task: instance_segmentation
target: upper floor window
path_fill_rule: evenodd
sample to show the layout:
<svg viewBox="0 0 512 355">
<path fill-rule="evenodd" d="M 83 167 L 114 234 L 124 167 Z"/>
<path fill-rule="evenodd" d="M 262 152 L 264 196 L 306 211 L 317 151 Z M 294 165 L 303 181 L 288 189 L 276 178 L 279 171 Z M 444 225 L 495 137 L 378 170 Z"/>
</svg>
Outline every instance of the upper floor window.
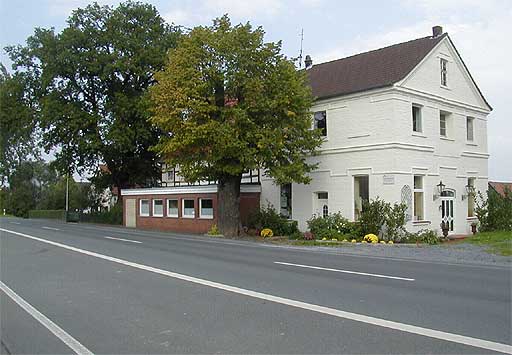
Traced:
<svg viewBox="0 0 512 355">
<path fill-rule="evenodd" d="M 422 132 L 422 124 L 421 111 L 421 107 L 417 105 L 413 105 L 412 108 L 412 118 L 413 132 Z"/>
<path fill-rule="evenodd" d="M 474 118 L 470 117 L 467 117 L 466 120 L 466 137 L 467 141 L 472 142 L 474 139 Z"/>
<path fill-rule="evenodd" d="M 441 84 L 443 86 L 447 86 L 447 71 L 448 61 L 445 59 L 441 58 L 440 61 L 440 66 Z"/>
<path fill-rule="evenodd" d="M 326 111 L 319 111 L 314 113 L 314 128 L 317 129 L 321 130 L 321 135 L 323 136 L 327 136 L 327 118 Z"/>
<path fill-rule="evenodd" d="M 447 115 L 443 113 L 441 113 L 440 116 L 440 135 L 443 137 L 447 137 Z"/>
</svg>

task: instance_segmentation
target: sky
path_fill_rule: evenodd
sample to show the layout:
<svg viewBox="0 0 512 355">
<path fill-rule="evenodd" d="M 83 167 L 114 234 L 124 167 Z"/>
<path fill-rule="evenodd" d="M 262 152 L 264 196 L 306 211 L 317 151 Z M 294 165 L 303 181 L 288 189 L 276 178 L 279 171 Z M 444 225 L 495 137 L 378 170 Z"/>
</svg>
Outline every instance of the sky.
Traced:
<svg viewBox="0 0 512 355">
<path fill-rule="evenodd" d="M 303 53 L 311 55 L 315 64 L 409 40 L 430 35 L 432 26 L 441 25 L 449 34 L 479 87 L 494 110 L 488 117 L 489 179 L 496 181 L 512 181 L 512 44 L 512 0 L 361 0 L 357 1 L 339 0 L 188 0 L 146 0 L 156 7 L 165 20 L 171 23 L 192 27 L 196 25 L 210 25 L 212 19 L 228 13 L 233 23 L 247 22 L 265 28 L 267 41 L 282 41 L 284 53 L 290 57 L 297 57 L 300 49 L 301 33 L 303 28 Z M 92 1 L 80 0 L 0 0 L 0 46 L 23 44 L 36 27 L 63 29 L 72 10 L 86 5 Z M 98 0 L 100 4 L 116 5 L 120 1 L 108 0 Z M 4 63 L 10 63 L 2 50 L 0 60 Z"/>
</svg>

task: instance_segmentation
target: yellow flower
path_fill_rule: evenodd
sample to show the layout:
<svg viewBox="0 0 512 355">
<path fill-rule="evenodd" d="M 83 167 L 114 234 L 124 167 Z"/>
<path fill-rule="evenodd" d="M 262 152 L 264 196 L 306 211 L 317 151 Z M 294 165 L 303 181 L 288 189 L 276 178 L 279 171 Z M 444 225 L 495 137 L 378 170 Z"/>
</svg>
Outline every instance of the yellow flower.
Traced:
<svg viewBox="0 0 512 355">
<path fill-rule="evenodd" d="M 337 241 L 337 238 L 333 238 L 330 240 L 334 241 Z"/>
<path fill-rule="evenodd" d="M 386 244 L 386 242 L 384 241 L 380 241 L 381 244 Z"/>
<path fill-rule="evenodd" d="M 348 242 L 348 240 L 347 239 L 343 239 L 342 243 L 343 242 Z"/>
<path fill-rule="evenodd" d="M 378 241 L 376 240 L 374 240 L 370 243 L 374 244 L 378 244 Z"/>
<path fill-rule="evenodd" d="M 327 239 L 328 238 L 324 237 L 323 236 L 322 241 L 326 241 Z"/>
<path fill-rule="evenodd" d="M 365 235 L 363 239 L 367 241 L 368 242 L 378 242 L 378 237 L 374 234 L 369 234 Z"/>
<path fill-rule="evenodd" d="M 265 228 L 261 231 L 260 236 L 264 238 L 271 237 L 273 236 L 273 232 L 272 230 L 268 228 Z"/>
<path fill-rule="evenodd" d="M 352 239 L 351 242 L 352 243 L 356 243 L 357 242 L 356 239 Z"/>
<path fill-rule="evenodd" d="M 388 240 L 388 244 L 394 244 L 394 242 L 390 240 L 389 242 Z"/>
</svg>

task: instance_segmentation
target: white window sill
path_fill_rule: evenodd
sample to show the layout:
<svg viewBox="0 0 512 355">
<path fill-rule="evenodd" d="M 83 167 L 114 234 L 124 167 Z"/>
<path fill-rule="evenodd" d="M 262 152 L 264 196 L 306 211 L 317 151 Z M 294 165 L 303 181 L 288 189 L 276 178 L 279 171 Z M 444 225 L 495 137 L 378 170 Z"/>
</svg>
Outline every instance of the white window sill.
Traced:
<svg viewBox="0 0 512 355">
<path fill-rule="evenodd" d="M 199 219 L 212 220 L 213 218 L 213 216 L 200 216 Z"/>
<path fill-rule="evenodd" d="M 444 85 L 440 85 L 440 88 L 451 91 L 451 90 L 448 86 Z"/>
<path fill-rule="evenodd" d="M 477 220 L 477 217 L 475 216 L 473 217 L 467 217 L 466 220 L 469 221 L 473 221 Z"/>
<path fill-rule="evenodd" d="M 450 141 L 454 142 L 455 140 L 456 139 L 448 138 L 450 137 L 440 136 L 440 139 L 448 141 Z"/>
<path fill-rule="evenodd" d="M 151 217 L 149 214 L 145 215 L 147 214 L 142 215 L 144 214 L 140 214 L 139 217 Z"/>
<path fill-rule="evenodd" d="M 165 217 L 170 218 L 179 218 L 179 216 L 177 215 L 168 215 Z"/>
<path fill-rule="evenodd" d="M 472 141 L 466 141 L 466 145 L 473 146 L 478 146 L 478 144 L 477 144 Z"/>
<path fill-rule="evenodd" d="M 182 216 L 182 218 L 190 219 L 194 219 L 196 217 L 194 216 L 184 216 L 186 215 Z"/>
<path fill-rule="evenodd" d="M 418 221 L 412 221 L 412 224 L 415 226 L 426 225 L 430 225 L 431 223 L 431 221 L 425 220 L 420 220 Z"/>
<path fill-rule="evenodd" d="M 163 215 L 154 215 L 151 217 L 159 218 L 163 218 Z"/>
<path fill-rule="evenodd" d="M 412 136 L 420 137 L 423 138 L 427 138 L 427 136 L 420 132 L 414 132 L 413 130 Z"/>
</svg>

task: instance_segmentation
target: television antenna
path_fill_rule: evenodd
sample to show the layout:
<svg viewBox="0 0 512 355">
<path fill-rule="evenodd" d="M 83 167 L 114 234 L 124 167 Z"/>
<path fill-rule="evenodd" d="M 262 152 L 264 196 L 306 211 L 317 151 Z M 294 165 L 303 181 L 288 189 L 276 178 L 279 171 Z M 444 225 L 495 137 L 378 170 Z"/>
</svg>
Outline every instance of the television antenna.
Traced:
<svg viewBox="0 0 512 355">
<path fill-rule="evenodd" d="M 299 62 L 299 70 L 302 66 L 302 62 L 303 48 L 303 27 L 301 30 L 301 37 L 300 46 L 300 50 L 298 58 Z"/>
</svg>

